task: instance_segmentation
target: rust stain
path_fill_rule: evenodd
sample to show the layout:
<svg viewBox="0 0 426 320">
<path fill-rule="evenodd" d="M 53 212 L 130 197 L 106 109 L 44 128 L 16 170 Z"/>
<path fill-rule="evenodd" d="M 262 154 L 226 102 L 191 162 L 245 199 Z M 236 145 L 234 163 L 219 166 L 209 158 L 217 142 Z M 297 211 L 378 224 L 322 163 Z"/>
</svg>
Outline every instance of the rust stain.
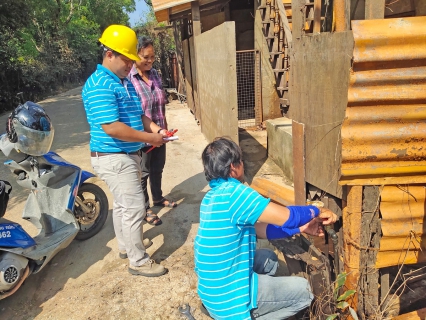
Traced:
<svg viewBox="0 0 426 320">
<path fill-rule="evenodd" d="M 381 195 L 380 210 L 382 217 L 381 223 L 382 231 L 382 237 L 380 241 L 380 250 L 377 257 L 376 263 L 376 267 L 379 268 L 401 264 L 412 264 L 426 261 L 426 254 L 424 253 L 426 249 L 426 184 L 418 184 L 416 185 L 394 185 L 384 186 Z"/>
<path fill-rule="evenodd" d="M 348 104 L 341 132 L 342 148 L 341 184 L 351 184 L 355 178 L 358 184 L 380 178 L 388 182 L 389 178 L 398 177 L 399 183 L 426 182 L 426 31 L 426 17 L 411 17 L 392 19 L 351 21 L 355 43 L 353 62 L 348 93 Z"/>
</svg>

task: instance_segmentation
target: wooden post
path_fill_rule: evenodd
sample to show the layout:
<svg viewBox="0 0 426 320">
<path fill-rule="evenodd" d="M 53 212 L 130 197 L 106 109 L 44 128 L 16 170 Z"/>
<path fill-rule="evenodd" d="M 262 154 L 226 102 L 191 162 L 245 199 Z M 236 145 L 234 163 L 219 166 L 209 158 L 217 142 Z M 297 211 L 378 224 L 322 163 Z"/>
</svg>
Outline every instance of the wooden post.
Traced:
<svg viewBox="0 0 426 320">
<path fill-rule="evenodd" d="M 385 0 L 365 0 L 365 20 L 374 19 L 384 19 L 385 4 Z"/>
<path fill-rule="evenodd" d="M 294 195 L 295 203 L 297 205 L 306 205 L 306 186 L 305 177 L 306 179 L 305 170 L 305 141 L 304 124 L 297 122 L 293 120 L 292 124 L 293 156 Z"/>
<path fill-rule="evenodd" d="M 201 29 L 200 14 L 199 1 L 194 1 L 192 2 L 191 3 L 191 8 L 193 31 L 193 35 L 194 37 L 200 34 L 201 34 Z"/>
<path fill-rule="evenodd" d="M 192 1 L 191 4 L 192 33 L 193 45 L 193 51 L 191 51 L 191 55 L 193 55 L 193 60 L 192 70 L 195 74 L 192 79 L 193 79 L 193 92 L 195 111 L 195 116 L 197 120 L 202 126 L 201 115 L 201 102 L 199 98 L 198 86 L 197 82 L 199 78 L 198 73 L 199 75 L 199 67 L 198 69 L 199 64 L 197 54 L 197 36 L 201 34 L 200 9 L 199 5 L 199 1 Z"/>
<path fill-rule="evenodd" d="M 349 289 L 357 290 L 360 273 L 359 271 L 360 267 L 360 254 L 362 210 L 362 198 L 363 186 L 348 186 L 349 189 L 347 195 L 347 205 L 343 210 L 343 225 L 344 233 L 343 231 L 344 249 L 344 268 L 347 273 L 346 286 Z M 357 309 L 358 303 L 358 295 L 355 294 L 351 304 L 354 309 Z"/>
<path fill-rule="evenodd" d="M 333 3 L 334 8 L 335 20 L 335 31 L 337 32 L 341 32 L 345 31 L 350 30 L 350 1 L 348 0 L 334 0 L 334 5 Z"/>
<path fill-rule="evenodd" d="M 304 33 L 305 24 L 306 4 L 306 0 L 292 0 L 292 35 L 293 39 L 296 39 L 301 37 Z"/>
<path fill-rule="evenodd" d="M 314 18 L 313 33 L 320 33 L 321 29 L 321 0 L 314 0 Z"/>
</svg>

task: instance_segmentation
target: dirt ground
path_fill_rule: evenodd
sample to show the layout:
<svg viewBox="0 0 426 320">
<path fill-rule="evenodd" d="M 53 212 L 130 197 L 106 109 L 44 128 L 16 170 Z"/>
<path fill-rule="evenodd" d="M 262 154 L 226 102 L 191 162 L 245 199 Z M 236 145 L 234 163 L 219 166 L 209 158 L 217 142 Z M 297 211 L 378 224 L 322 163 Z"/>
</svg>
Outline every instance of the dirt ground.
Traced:
<svg viewBox="0 0 426 320">
<path fill-rule="evenodd" d="M 207 143 L 191 113 L 187 107 L 174 100 L 167 108 L 169 128 L 178 128 L 179 140 L 169 143 L 167 147 L 167 160 L 163 178 L 163 193 L 180 203 L 177 208 L 154 208 L 162 219 L 163 225 L 155 227 L 144 224 L 144 236 L 152 239 L 154 245 L 147 250 L 150 255 L 169 269 L 167 274 L 158 278 L 139 277 L 130 275 L 127 270 L 128 260 L 118 259 L 118 251 L 113 229 L 111 216 L 112 198 L 102 181 L 97 182 L 108 193 L 110 209 L 108 220 L 100 233 L 87 241 L 75 241 L 67 248 L 59 253 L 41 272 L 31 275 L 14 295 L 0 301 L 0 309 L 1 319 L 163 319 L 183 319 L 178 312 L 178 306 L 188 302 L 196 319 L 208 319 L 199 310 L 199 300 L 196 293 L 196 277 L 194 272 L 193 251 L 193 244 L 199 221 L 199 204 L 208 188 L 202 169 L 201 152 Z M 80 97 L 81 88 L 77 88 L 41 102 L 52 119 L 55 129 L 55 138 L 52 149 L 70 162 L 78 165 L 86 170 L 91 171 L 89 151 L 89 131 Z M 0 179 L 9 180 L 13 185 L 12 197 L 5 218 L 21 223 L 31 235 L 35 235 L 35 228 L 20 217 L 22 212 L 28 192 L 15 184 L 7 169 L 3 167 L 0 171 Z M 0 124 L 5 124 L 7 115 L 1 115 Z M 7 160 L 1 154 L 0 162 Z"/>
</svg>

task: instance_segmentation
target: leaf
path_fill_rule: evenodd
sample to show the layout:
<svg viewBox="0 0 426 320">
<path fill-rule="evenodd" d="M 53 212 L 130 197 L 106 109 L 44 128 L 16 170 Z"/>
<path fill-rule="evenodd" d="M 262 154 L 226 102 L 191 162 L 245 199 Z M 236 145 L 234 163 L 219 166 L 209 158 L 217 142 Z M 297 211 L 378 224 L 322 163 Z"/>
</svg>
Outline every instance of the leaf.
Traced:
<svg viewBox="0 0 426 320">
<path fill-rule="evenodd" d="M 349 306 L 349 311 L 354 320 L 359 320 L 359 319 L 355 311 L 350 307 Z"/>
<path fill-rule="evenodd" d="M 337 301 L 344 301 L 346 300 L 356 292 L 356 290 L 349 290 L 345 291 L 340 297 L 338 297 Z"/>
<path fill-rule="evenodd" d="M 334 298 L 336 301 L 339 293 L 340 288 L 344 285 L 344 284 L 346 280 L 347 273 L 345 272 L 338 274 L 337 278 L 335 282 L 335 288 L 333 294 L 334 292 Z"/>
<path fill-rule="evenodd" d="M 342 301 L 338 303 L 336 307 L 342 310 L 345 310 L 348 306 L 349 308 L 349 305 L 346 301 Z"/>
<path fill-rule="evenodd" d="M 336 289 L 336 290 L 340 289 L 344 284 L 346 280 L 347 273 L 345 272 L 339 274 L 336 280 L 336 285 L 335 283 Z"/>
<path fill-rule="evenodd" d="M 338 314 L 331 314 L 333 315 L 329 315 L 326 319 L 327 320 L 332 320 L 337 318 Z"/>
</svg>

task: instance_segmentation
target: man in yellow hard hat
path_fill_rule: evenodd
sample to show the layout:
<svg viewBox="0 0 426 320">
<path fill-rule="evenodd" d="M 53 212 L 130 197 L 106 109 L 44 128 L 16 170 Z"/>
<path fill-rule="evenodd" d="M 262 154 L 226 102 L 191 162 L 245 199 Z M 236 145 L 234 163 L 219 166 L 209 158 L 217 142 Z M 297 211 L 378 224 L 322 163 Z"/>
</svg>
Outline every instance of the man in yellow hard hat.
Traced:
<svg viewBox="0 0 426 320">
<path fill-rule="evenodd" d="M 106 28 L 99 40 L 103 49 L 103 56 L 102 65 L 98 65 L 96 70 L 87 80 L 82 91 L 82 96 L 88 122 L 90 126 L 90 136 L 91 164 L 99 177 L 106 182 L 114 197 L 113 216 L 114 229 L 118 243 L 119 257 L 123 259 L 129 258 L 129 272 L 134 275 L 140 275 L 150 277 L 160 276 L 166 273 L 167 269 L 153 261 L 147 253 L 145 249 L 153 243 L 148 239 L 143 240 L 143 219 L 146 215 L 144 195 L 141 185 L 141 161 L 139 150 L 147 143 L 157 147 L 164 144 L 163 138 L 167 138 L 166 131 L 157 125 L 144 115 L 139 98 L 132 83 L 126 78 L 135 61 L 140 59 L 137 54 L 137 40 L 135 32 L 127 26 L 119 25 L 112 25 Z"/>
</svg>

